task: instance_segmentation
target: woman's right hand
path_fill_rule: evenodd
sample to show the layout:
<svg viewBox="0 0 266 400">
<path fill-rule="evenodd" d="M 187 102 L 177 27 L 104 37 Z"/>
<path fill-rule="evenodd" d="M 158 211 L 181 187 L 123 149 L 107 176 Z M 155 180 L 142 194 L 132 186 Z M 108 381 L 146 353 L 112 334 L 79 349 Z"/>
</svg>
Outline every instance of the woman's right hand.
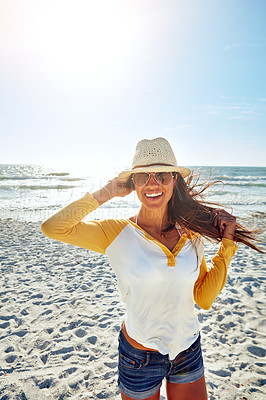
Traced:
<svg viewBox="0 0 266 400">
<path fill-rule="evenodd" d="M 101 204 L 115 197 L 124 197 L 129 194 L 134 190 L 133 183 L 132 185 L 127 183 L 121 182 L 118 177 L 116 177 L 111 180 L 107 182 L 107 184 L 97 191 L 98 192 L 93 193 L 94 198 Z"/>
<path fill-rule="evenodd" d="M 127 183 L 121 182 L 118 177 L 115 177 L 107 183 L 104 187 L 105 188 L 110 192 L 112 198 L 117 196 L 118 197 L 124 197 L 129 194 L 133 191 L 133 183 L 132 185 Z"/>
</svg>

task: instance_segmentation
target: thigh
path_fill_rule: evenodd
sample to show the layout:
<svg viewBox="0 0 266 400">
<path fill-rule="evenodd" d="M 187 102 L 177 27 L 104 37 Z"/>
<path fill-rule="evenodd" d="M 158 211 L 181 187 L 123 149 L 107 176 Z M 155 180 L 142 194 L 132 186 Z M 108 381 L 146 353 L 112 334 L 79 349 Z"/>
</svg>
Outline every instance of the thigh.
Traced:
<svg viewBox="0 0 266 400">
<path fill-rule="evenodd" d="M 170 400 L 207 400 L 207 392 L 204 374 L 201 378 L 196 381 L 189 383 L 183 383 L 177 384 L 179 383 L 166 382 L 167 399 Z"/>
</svg>

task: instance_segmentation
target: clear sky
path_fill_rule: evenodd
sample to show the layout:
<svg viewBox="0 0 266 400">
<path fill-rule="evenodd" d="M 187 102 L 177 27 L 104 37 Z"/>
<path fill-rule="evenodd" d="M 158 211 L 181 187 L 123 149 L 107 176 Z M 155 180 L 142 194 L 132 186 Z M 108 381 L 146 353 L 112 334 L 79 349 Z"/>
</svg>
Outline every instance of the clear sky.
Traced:
<svg viewBox="0 0 266 400">
<path fill-rule="evenodd" d="M 65 169 L 79 168 L 84 171 L 130 166 L 136 143 L 139 139 L 163 136 L 170 141 L 180 165 L 233 165 L 266 166 L 266 0 L 25 0 L 0 0 L 0 132 L 1 136 L 0 163 L 35 163 Z"/>
</svg>

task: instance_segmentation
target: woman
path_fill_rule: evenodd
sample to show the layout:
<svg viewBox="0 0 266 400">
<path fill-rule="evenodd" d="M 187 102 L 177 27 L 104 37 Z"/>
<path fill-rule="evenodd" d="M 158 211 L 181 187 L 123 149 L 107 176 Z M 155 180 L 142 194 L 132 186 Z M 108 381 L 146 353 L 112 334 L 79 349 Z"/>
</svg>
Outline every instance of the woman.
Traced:
<svg viewBox="0 0 266 400">
<path fill-rule="evenodd" d="M 126 305 L 127 313 L 119 337 L 119 349 L 118 382 L 123 400 L 134 399 L 159 400 L 161 382 L 166 377 L 167 400 L 205 400 L 207 396 L 200 342 L 199 324 L 194 311 L 194 300 L 201 308 L 208 309 L 225 284 L 228 266 L 237 248 L 234 239 L 241 241 L 255 248 L 248 240 L 253 238 L 250 232 L 237 225 L 235 217 L 223 210 L 212 207 L 201 199 L 202 191 L 196 191 L 189 177 L 187 182 L 183 180 L 191 174 L 190 169 L 177 166 L 176 160 L 170 144 L 163 137 L 150 140 L 142 140 L 137 145 L 132 167 L 129 171 L 124 171 L 92 195 L 88 193 L 81 199 L 64 208 L 42 224 L 42 232 L 49 237 L 107 255 L 117 276 L 119 290 Z M 89 213 L 107 201 L 117 196 L 122 197 L 128 195 L 134 188 L 141 203 L 140 209 L 137 215 L 128 219 L 81 222 Z M 212 261 L 212 267 L 208 272 L 204 256 L 202 235 L 220 241 L 220 247 Z"/>
</svg>

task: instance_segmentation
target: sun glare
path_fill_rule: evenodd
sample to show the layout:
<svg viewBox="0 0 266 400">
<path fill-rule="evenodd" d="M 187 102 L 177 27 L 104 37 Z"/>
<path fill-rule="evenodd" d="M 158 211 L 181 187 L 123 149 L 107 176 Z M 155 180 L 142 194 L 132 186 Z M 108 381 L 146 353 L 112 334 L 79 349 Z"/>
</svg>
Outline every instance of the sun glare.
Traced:
<svg viewBox="0 0 266 400">
<path fill-rule="evenodd" d="M 6 13 L 10 18 L 10 25 L 9 30 L 12 35 L 13 45 L 17 45 L 22 56 L 21 62 L 31 66 L 30 70 L 25 67 L 25 73 L 38 76 L 43 74 L 44 82 L 48 80 L 61 89 L 67 82 L 67 86 L 83 87 L 98 90 L 102 88 L 118 84 L 132 74 L 137 73 L 137 69 L 150 54 L 147 48 L 151 43 L 156 41 L 157 32 L 160 28 L 160 23 L 153 17 L 152 8 L 138 3 L 133 3 L 120 0 L 112 1 L 92 1 L 88 0 L 72 1 L 51 1 L 39 2 L 28 0 L 17 4 L 15 8 L 6 3 Z"/>
</svg>

